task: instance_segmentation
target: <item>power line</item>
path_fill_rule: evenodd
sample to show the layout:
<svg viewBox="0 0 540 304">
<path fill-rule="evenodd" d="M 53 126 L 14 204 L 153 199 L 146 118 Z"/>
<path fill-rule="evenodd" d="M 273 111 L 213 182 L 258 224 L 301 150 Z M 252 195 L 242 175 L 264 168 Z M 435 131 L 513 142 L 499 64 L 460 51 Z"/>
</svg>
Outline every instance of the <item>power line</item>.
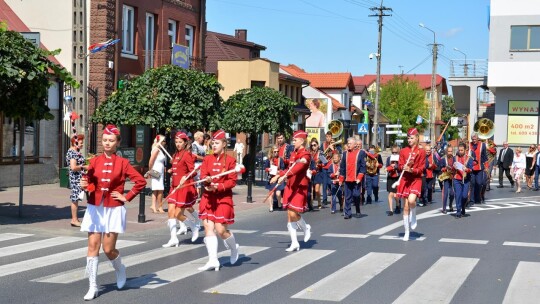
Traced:
<svg viewBox="0 0 540 304">
<path fill-rule="evenodd" d="M 431 54 L 429 55 L 425 58 L 418 64 L 408 71 L 405 73 L 408 74 L 420 66 L 424 63 L 430 58 L 431 58 Z"/>
<path fill-rule="evenodd" d="M 304 0 L 299 0 L 302 2 L 317 9 L 327 12 L 338 17 L 350 20 L 357 21 L 365 23 L 372 23 L 371 21 L 348 17 L 337 13 L 324 8 Z"/>
</svg>

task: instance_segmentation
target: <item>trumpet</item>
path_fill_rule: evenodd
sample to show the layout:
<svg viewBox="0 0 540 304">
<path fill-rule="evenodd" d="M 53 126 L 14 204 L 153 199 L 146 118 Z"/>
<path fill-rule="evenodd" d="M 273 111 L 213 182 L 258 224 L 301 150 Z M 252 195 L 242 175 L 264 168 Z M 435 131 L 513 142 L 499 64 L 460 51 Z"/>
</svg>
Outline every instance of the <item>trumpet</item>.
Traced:
<svg viewBox="0 0 540 304">
<path fill-rule="evenodd" d="M 332 151 L 331 146 L 330 148 L 330 144 L 324 151 L 323 153 L 328 160 L 330 157 L 331 156 L 327 154 Z M 337 140 L 339 141 L 334 142 L 333 141 L 331 145 L 335 145 L 334 146 L 342 143 L 342 140 Z"/>
</svg>

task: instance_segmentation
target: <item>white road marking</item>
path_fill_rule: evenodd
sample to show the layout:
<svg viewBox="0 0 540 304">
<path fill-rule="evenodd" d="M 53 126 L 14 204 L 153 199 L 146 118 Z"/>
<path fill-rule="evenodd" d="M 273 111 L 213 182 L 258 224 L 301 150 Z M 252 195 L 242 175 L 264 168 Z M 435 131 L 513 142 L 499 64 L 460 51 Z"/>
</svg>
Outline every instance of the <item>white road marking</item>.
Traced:
<svg viewBox="0 0 540 304">
<path fill-rule="evenodd" d="M 536 243 L 518 242 L 505 242 L 504 241 L 503 246 L 510 246 L 527 247 L 540 248 L 540 243 Z"/>
<path fill-rule="evenodd" d="M 356 290 L 361 287 L 370 280 L 404 256 L 404 254 L 383 253 L 372 252 L 349 264 L 291 297 L 312 300 L 318 300 L 340 302 Z"/>
<path fill-rule="evenodd" d="M 382 235 L 384 236 L 380 236 L 379 239 L 392 240 L 402 240 L 403 238 L 403 237 L 392 235 Z M 412 234 L 409 239 L 409 240 L 414 241 L 423 241 L 427 238 L 425 237 L 414 237 Z"/>
<path fill-rule="evenodd" d="M 509 285 L 502 304 L 509 304 L 518 303 L 522 304 L 531 303 L 538 303 L 540 296 L 540 263 L 536 262 L 529 262 L 521 261 L 518 265 Z"/>
<path fill-rule="evenodd" d="M 56 238 L 42 239 L 42 240 L 25 243 L 11 246 L 3 247 L 0 253 L 0 257 L 3 257 L 22 253 L 37 250 L 61 245 L 86 240 L 86 238 L 74 237 L 54 237 Z"/>
<path fill-rule="evenodd" d="M 231 229 L 232 232 L 236 234 L 252 234 L 258 232 L 258 230 L 249 230 L 235 229 Z"/>
<path fill-rule="evenodd" d="M 402 294 L 393 302 L 394 304 L 423 303 L 429 304 L 436 303 L 450 303 L 456 292 L 466 279 L 480 259 L 472 258 L 448 257 L 443 256 L 435 263 Z M 440 284 L 443 282 L 443 286 Z"/>
<path fill-rule="evenodd" d="M 349 234 L 331 233 L 327 233 L 322 235 L 324 237 L 328 237 L 347 238 L 359 238 L 361 239 L 369 237 L 369 235 L 365 234 Z"/>
<path fill-rule="evenodd" d="M 33 234 L 28 234 L 10 233 L 3 233 L 1 234 L 0 235 L 0 241 L 3 241 L 15 239 L 22 238 L 26 237 L 33 236 Z"/>
<path fill-rule="evenodd" d="M 298 252 L 289 254 L 285 257 L 256 269 L 245 274 L 208 289 L 204 292 L 211 293 L 228 294 L 243 295 L 247 295 L 276 281 L 334 252 L 334 250 L 317 250 L 305 249 Z"/>
<path fill-rule="evenodd" d="M 289 232 L 287 231 L 268 231 L 261 234 L 265 235 L 289 235 Z M 297 234 L 299 235 L 303 235 L 304 233 L 303 231 L 299 230 L 297 230 Z"/>
<path fill-rule="evenodd" d="M 440 238 L 439 242 L 454 243 L 474 244 L 481 244 L 483 245 L 488 244 L 489 241 L 487 240 L 481 240 L 463 239 L 444 238 Z"/>
</svg>

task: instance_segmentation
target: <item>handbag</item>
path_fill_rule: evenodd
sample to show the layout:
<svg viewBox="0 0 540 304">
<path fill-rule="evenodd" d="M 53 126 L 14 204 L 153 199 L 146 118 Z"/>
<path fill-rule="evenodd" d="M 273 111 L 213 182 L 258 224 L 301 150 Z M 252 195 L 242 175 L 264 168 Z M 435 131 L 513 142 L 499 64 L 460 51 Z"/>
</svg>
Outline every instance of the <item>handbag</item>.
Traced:
<svg viewBox="0 0 540 304">
<path fill-rule="evenodd" d="M 152 169 L 147 172 L 147 175 L 151 176 L 152 178 L 159 179 L 161 177 L 161 173 L 156 170 L 155 170 Z"/>
</svg>

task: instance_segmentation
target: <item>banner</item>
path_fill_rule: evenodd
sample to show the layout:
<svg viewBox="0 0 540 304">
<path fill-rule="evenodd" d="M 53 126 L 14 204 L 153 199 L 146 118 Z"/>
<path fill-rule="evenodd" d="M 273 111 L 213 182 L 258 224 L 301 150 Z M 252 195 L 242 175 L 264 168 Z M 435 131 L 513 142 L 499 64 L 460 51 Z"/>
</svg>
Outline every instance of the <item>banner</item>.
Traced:
<svg viewBox="0 0 540 304">
<path fill-rule="evenodd" d="M 189 47 L 177 44 L 173 44 L 172 55 L 172 64 L 181 67 L 185 69 L 189 69 L 190 64 Z"/>
<path fill-rule="evenodd" d="M 306 118 L 306 127 L 321 128 L 319 127 L 325 128 L 327 123 L 326 119 L 328 106 L 328 98 L 306 98 L 305 103 L 306 106 L 311 112 L 310 116 Z"/>
<path fill-rule="evenodd" d="M 538 139 L 538 116 L 508 116 L 508 131 L 507 136 L 509 144 L 526 144 L 524 145 L 536 144 Z"/>
<path fill-rule="evenodd" d="M 321 142 L 321 138 L 325 138 L 324 135 L 324 128 L 315 128 L 311 127 L 313 128 L 306 128 L 306 133 L 308 133 L 307 142 L 308 144 L 313 139 L 311 138 L 316 138 L 320 146 Z M 309 150 L 309 146 L 307 149 Z"/>
<path fill-rule="evenodd" d="M 535 116 L 539 115 L 539 102 L 537 101 L 509 101 L 509 108 L 508 115 L 535 115 Z"/>
</svg>

